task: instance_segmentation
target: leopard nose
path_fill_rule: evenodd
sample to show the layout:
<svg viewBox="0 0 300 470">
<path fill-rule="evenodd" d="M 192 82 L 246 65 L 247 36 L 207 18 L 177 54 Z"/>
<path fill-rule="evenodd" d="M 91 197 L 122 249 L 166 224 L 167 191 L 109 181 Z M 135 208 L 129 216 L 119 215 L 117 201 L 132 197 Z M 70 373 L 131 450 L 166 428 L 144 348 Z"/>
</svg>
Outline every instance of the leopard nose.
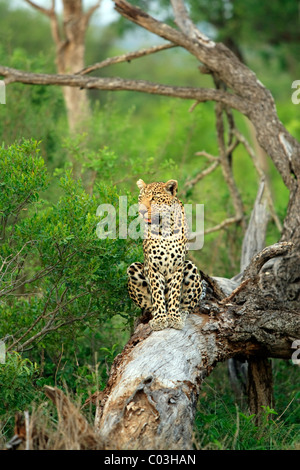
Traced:
<svg viewBox="0 0 300 470">
<path fill-rule="evenodd" d="M 143 215 L 147 213 L 147 209 L 145 208 L 140 208 L 139 211 L 142 216 L 145 216 Z"/>
</svg>

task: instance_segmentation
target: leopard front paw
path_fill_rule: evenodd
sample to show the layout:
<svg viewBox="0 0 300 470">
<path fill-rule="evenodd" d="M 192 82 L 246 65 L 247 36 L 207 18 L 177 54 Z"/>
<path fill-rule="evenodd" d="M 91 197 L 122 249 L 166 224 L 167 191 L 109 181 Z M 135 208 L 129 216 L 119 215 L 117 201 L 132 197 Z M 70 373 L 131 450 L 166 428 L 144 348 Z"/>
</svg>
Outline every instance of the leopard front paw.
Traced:
<svg viewBox="0 0 300 470">
<path fill-rule="evenodd" d="M 181 318 L 184 324 L 185 324 L 185 321 L 188 315 L 189 315 L 189 311 L 187 310 L 180 310 L 180 312 Z"/>
<path fill-rule="evenodd" d="M 180 330 L 183 329 L 183 328 L 185 324 L 185 316 L 184 318 L 180 315 L 178 316 L 169 318 L 169 327 L 172 328 Z"/>
<path fill-rule="evenodd" d="M 154 317 L 149 323 L 152 330 L 157 331 L 162 330 L 169 327 L 169 323 L 167 318 L 162 316 L 157 316 L 159 317 Z"/>
</svg>

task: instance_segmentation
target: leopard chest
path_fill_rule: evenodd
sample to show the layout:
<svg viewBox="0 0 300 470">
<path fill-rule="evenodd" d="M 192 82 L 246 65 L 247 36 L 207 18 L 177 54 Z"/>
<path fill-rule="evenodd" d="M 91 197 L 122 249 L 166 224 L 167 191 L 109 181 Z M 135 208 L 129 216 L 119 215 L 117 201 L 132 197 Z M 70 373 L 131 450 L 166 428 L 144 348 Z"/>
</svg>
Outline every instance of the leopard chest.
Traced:
<svg viewBox="0 0 300 470">
<path fill-rule="evenodd" d="M 186 239 L 177 239 L 173 240 L 171 239 L 145 240 L 143 245 L 144 251 L 145 268 L 152 267 L 168 278 L 178 267 L 184 263 L 186 255 Z"/>
</svg>

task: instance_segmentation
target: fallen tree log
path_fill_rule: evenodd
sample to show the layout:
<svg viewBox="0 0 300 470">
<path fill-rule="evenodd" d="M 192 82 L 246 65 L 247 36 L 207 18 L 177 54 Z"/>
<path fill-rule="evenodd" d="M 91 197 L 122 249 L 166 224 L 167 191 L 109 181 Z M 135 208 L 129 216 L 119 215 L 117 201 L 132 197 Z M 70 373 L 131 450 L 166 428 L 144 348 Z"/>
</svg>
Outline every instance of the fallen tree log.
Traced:
<svg viewBox="0 0 300 470">
<path fill-rule="evenodd" d="M 300 311 L 293 311 L 277 299 L 266 299 L 260 287 L 259 275 L 256 270 L 260 265 L 259 259 L 270 259 L 275 255 L 285 253 L 291 249 L 291 243 L 281 243 L 267 248 L 253 258 L 253 266 L 249 271 L 253 277 L 248 278 L 228 297 L 221 300 L 216 298 L 212 289 L 208 299 L 203 303 L 198 311 L 190 315 L 183 330 L 167 329 L 155 332 L 151 330 L 148 324 L 140 324 L 121 354 L 117 356 L 113 364 L 106 389 L 101 394 L 98 410 L 97 430 L 107 449 L 192 449 L 193 426 L 197 400 L 203 379 L 211 373 L 217 363 L 239 355 L 261 357 L 291 358 L 291 344 L 300 334 Z"/>
<path fill-rule="evenodd" d="M 214 369 L 217 363 L 242 355 L 264 364 L 262 358 L 277 358 L 290 359 L 294 341 L 300 337 L 300 310 L 291 308 L 285 301 L 267 296 L 263 293 L 261 278 L 264 274 L 261 264 L 263 260 L 273 260 L 272 256 L 283 255 L 292 250 L 292 244 L 284 242 L 266 248 L 252 258 L 248 271 L 251 275 L 226 297 L 216 280 L 204 275 L 208 285 L 208 296 L 197 311 L 189 315 L 183 330 L 167 329 L 160 331 L 152 331 L 148 323 L 140 323 L 122 352 L 115 358 L 105 390 L 94 394 L 85 403 L 96 403 L 96 416 L 94 428 L 90 425 L 78 409 L 61 390 L 46 385 L 45 393 L 57 407 L 59 422 L 58 435 L 63 436 L 60 445 L 62 449 L 143 450 L 189 450 L 193 448 L 193 426 L 198 397 L 203 381 Z M 34 436 L 34 426 L 29 434 L 20 435 L 18 431 L 6 448 L 12 448 L 26 442 L 35 442 L 34 448 L 49 448 L 48 438 L 38 429 Z M 227 295 L 232 284 L 223 279 L 221 284 L 225 288 Z M 257 368 L 258 375 L 254 379 L 253 384 L 262 379 Z M 43 443 L 44 447 L 40 447 L 39 440 Z M 263 397 L 258 397 L 261 404 Z M 263 376 L 262 385 L 266 382 Z"/>
</svg>

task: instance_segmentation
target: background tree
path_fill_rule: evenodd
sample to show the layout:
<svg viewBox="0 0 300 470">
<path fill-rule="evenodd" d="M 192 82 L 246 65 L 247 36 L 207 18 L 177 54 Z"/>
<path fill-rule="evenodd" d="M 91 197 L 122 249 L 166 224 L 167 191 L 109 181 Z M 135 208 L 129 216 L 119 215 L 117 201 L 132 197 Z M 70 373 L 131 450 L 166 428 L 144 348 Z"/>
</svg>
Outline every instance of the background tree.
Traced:
<svg viewBox="0 0 300 470">
<path fill-rule="evenodd" d="M 101 0 L 98 1 L 84 13 L 82 0 L 63 0 L 62 26 L 60 25 L 58 15 L 55 10 L 55 0 L 52 0 L 52 7 L 48 9 L 41 6 L 30 0 L 25 0 L 27 3 L 50 19 L 51 31 L 52 37 L 56 47 L 56 65 L 58 74 L 74 74 L 84 68 L 85 64 L 85 45 L 87 29 L 92 15 L 100 6 Z M 71 132 L 79 131 L 84 121 L 89 115 L 89 104 L 86 90 L 81 90 L 78 88 L 64 87 L 63 91 L 66 107 L 69 125 Z"/>
</svg>

